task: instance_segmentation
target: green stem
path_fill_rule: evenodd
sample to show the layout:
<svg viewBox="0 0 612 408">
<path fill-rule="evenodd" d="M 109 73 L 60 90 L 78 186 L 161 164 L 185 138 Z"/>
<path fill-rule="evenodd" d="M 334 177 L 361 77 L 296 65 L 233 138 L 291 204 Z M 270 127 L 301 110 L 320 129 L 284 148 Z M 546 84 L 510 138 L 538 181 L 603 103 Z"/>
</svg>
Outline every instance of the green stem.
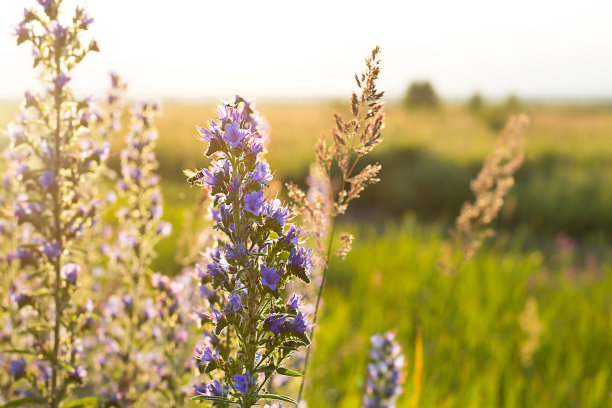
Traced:
<svg viewBox="0 0 612 408">
<path fill-rule="evenodd" d="M 315 332 L 319 308 L 328 268 L 332 245 L 336 224 L 337 217 L 333 217 L 331 230 L 330 232 L 327 251 L 325 259 L 325 266 L 323 270 L 321 281 L 318 290 L 317 298 L 314 312 L 311 339 L 311 344 L 314 340 Z M 303 390 L 305 383 L 308 365 L 312 347 L 307 347 L 303 370 L 303 374 L 302 379 L 298 393 L 297 402 L 301 401 Z"/>
<path fill-rule="evenodd" d="M 51 400 L 51 408 L 58 408 L 61 398 L 57 390 L 58 386 L 59 354 L 60 342 L 59 336 L 62 312 L 61 298 L 61 254 L 63 250 L 63 244 L 60 215 L 61 209 L 59 199 L 59 181 L 58 181 L 52 191 L 53 209 L 53 230 L 56 240 L 60 247 L 60 255 L 55 259 L 54 264 L 55 279 L 54 286 L 55 317 L 54 326 L 54 335 L 52 361 Z M 60 158 L 61 107 L 62 103 L 61 98 L 61 89 L 57 83 L 54 90 L 56 120 L 54 136 L 54 153 L 55 155 L 53 165 L 54 176 L 59 180 Z M 56 65 L 56 77 L 61 76 L 60 56 L 56 49 L 55 61 Z"/>
</svg>

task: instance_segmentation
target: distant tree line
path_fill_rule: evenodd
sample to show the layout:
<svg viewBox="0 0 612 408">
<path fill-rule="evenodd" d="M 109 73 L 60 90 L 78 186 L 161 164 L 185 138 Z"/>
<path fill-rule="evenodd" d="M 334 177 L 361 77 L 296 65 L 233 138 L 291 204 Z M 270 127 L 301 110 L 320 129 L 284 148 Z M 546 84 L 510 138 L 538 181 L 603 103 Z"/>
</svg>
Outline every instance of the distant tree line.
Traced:
<svg viewBox="0 0 612 408">
<path fill-rule="evenodd" d="M 511 94 L 500 103 L 494 104 L 489 104 L 479 92 L 474 92 L 467 101 L 466 108 L 494 131 L 500 131 L 511 115 L 520 113 L 523 109 L 523 106 L 517 95 Z M 403 101 L 404 106 L 409 109 L 422 109 L 437 110 L 441 105 L 441 101 L 432 83 L 428 80 L 416 80 L 411 82 L 406 90 Z"/>
</svg>

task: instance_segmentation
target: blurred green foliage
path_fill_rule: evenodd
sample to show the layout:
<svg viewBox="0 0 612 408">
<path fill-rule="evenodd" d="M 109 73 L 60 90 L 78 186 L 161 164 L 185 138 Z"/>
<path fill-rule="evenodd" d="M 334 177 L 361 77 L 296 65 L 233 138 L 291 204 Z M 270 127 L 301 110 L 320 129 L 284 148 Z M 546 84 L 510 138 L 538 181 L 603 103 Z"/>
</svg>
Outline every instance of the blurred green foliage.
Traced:
<svg viewBox="0 0 612 408">
<path fill-rule="evenodd" d="M 407 108 L 427 108 L 431 109 L 439 107 L 440 102 L 439 98 L 431 82 L 424 80 L 420 80 L 418 81 L 414 81 L 409 85 L 404 98 L 404 103 Z"/>
<path fill-rule="evenodd" d="M 472 112 L 476 113 L 480 112 L 484 105 L 484 100 L 482 96 L 479 92 L 475 92 L 468 100 L 467 105 L 468 110 Z"/>
<path fill-rule="evenodd" d="M 493 131 L 498 132 L 504 128 L 505 124 L 510 116 L 516 114 L 523 113 L 525 108 L 519 98 L 513 94 L 508 95 L 501 103 L 489 103 L 488 105 L 480 93 L 475 93 L 467 100 L 467 108 L 470 111 Z"/>
<path fill-rule="evenodd" d="M 333 262 L 324 296 L 325 302 L 316 341 L 316 351 L 307 394 L 313 407 L 358 407 L 361 386 L 366 372 L 368 337 L 374 333 L 395 328 L 407 357 L 405 395 L 399 400 L 398 407 L 409 407 L 413 388 L 414 348 L 417 328 L 421 328 L 424 344 L 424 365 L 420 407 L 603 407 L 609 405 L 612 386 L 612 322 L 611 318 L 612 260 L 610 252 L 582 252 L 553 247 L 535 249 L 528 235 L 521 232 L 499 238 L 493 246 L 485 246 L 470 263 L 463 265 L 454 277 L 441 273 L 437 264 L 443 253 L 443 234 L 441 228 L 422 228 L 410 217 L 397 224 L 354 226 L 355 244 L 345 263 Z M 519 318 L 529 295 L 536 300 L 543 330 L 530 366 L 521 365 L 520 349 L 527 336 L 520 327 Z"/>
</svg>

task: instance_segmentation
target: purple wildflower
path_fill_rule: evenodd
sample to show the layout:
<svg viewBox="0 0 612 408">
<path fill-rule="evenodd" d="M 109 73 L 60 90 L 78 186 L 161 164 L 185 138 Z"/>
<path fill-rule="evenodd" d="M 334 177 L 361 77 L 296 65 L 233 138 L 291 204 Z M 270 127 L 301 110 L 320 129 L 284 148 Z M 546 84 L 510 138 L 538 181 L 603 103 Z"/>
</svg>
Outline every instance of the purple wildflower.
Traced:
<svg viewBox="0 0 612 408">
<path fill-rule="evenodd" d="M 282 342 L 287 351 L 276 351 L 283 333 L 305 340 L 304 332 L 309 330 L 308 321 L 297 309 L 300 298 L 292 297 L 285 308 L 284 278 L 296 275 L 308 283 L 303 271 L 286 273 L 285 265 L 289 265 L 286 254 L 293 247 L 282 241 L 290 212 L 279 200 L 266 200 L 263 186 L 273 179 L 270 167 L 259 155 L 264 149 L 263 139 L 257 126 L 257 115 L 250 104 L 238 97 L 235 103 L 221 106 L 217 109 L 217 117 L 207 129 L 198 129 L 202 140 L 210 141 L 207 154 L 213 161 L 212 167 L 223 168 L 223 173 L 215 172 L 215 188 L 210 192 L 214 209 L 211 213 L 216 222 L 215 229 L 226 235 L 227 239 L 217 238 L 216 251 L 222 250 L 216 260 L 205 254 L 207 268 L 196 267 L 194 276 L 201 292 L 207 299 L 213 290 L 217 299 L 208 301 L 213 315 L 195 316 L 202 323 L 213 320 L 215 333 L 221 336 L 235 337 L 236 359 L 233 352 L 228 358 L 227 351 L 221 353 L 221 365 L 206 365 L 205 371 L 223 371 L 230 387 L 237 393 L 231 395 L 241 404 L 256 402 L 255 395 L 269 381 L 269 375 L 251 376 L 249 371 L 260 365 L 274 363 L 277 353 L 290 353 L 302 346 L 303 342 Z M 255 335 L 259 347 L 266 346 L 265 353 L 257 352 L 255 356 L 245 351 L 245 336 Z M 262 314 L 263 325 L 253 325 L 248 316 L 253 312 Z M 288 242 L 297 242 L 298 230 L 287 227 L 289 234 Z M 309 261 L 299 258 L 303 253 L 296 253 L 294 263 L 303 267 Z M 207 392 L 207 386 L 194 387 L 199 394 Z M 222 305 L 222 312 L 214 308 Z"/>
<path fill-rule="evenodd" d="M 239 293 L 233 293 L 228 302 L 227 306 L 229 310 L 233 311 L 237 311 L 242 307 L 241 298 Z"/>
<path fill-rule="evenodd" d="M 215 324 L 224 318 L 224 317 L 223 313 L 211 306 L 212 312 L 212 319 Z"/>
<path fill-rule="evenodd" d="M 81 271 L 81 267 L 79 264 L 73 263 L 68 263 L 64 265 L 63 266 L 61 270 L 61 276 L 68 282 L 72 284 L 75 284 L 78 276 Z"/>
<path fill-rule="evenodd" d="M 133 306 L 133 299 L 132 297 L 128 295 L 123 295 L 125 296 L 122 296 L 121 300 L 124 306 L 127 310 L 130 310 Z"/>
<path fill-rule="evenodd" d="M 45 10 L 49 8 L 53 1 L 54 0 L 37 0 L 38 2 Z"/>
<path fill-rule="evenodd" d="M 16 251 L 16 256 L 19 261 L 22 265 L 26 265 L 30 264 L 35 261 L 34 260 L 34 255 L 29 249 L 22 247 L 18 247 Z"/>
<path fill-rule="evenodd" d="M 16 379 L 18 379 L 24 376 L 25 374 L 26 367 L 26 363 L 23 357 L 21 358 L 12 360 L 10 364 L 10 372 L 12 376 Z"/>
<path fill-rule="evenodd" d="M 272 314 L 267 317 L 264 322 L 264 328 L 265 328 L 275 334 L 279 334 L 283 331 L 283 327 L 286 320 L 286 316 Z"/>
<path fill-rule="evenodd" d="M 237 391 L 243 393 L 241 394 L 246 394 L 248 391 L 249 386 L 249 382 L 247 376 L 236 374 L 233 378 L 234 383 L 234 387 Z"/>
<path fill-rule="evenodd" d="M 293 294 L 292 296 L 286 304 L 286 306 L 290 309 L 298 310 L 299 306 L 300 296 L 299 294 Z"/>
<path fill-rule="evenodd" d="M 245 195 L 244 200 L 245 206 L 245 210 L 251 213 L 256 216 L 260 215 L 261 209 L 265 201 L 262 190 L 258 191 L 254 191 L 250 193 Z"/>
<path fill-rule="evenodd" d="M 15 217 L 19 219 L 27 219 L 35 216 L 42 211 L 41 205 L 37 203 L 26 201 L 21 201 L 16 204 L 13 212 Z"/>
<path fill-rule="evenodd" d="M 211 220 L 216 223 L 222 222 L 221 214 L 220 211 L 219 211 L 213 207 L 209 207 L 209 215 Z"/>
<path fill-rule="evenodd" d="M 134 248 L 138 247 L 138 240 L 133 235 L 126 232 L 125 231 L 121 231 L 119 235 L 119 241 L 121 245 L 130 248 L 134 249 Z"/>
<path fill-rule="evenodd" d="M 227 185 L 228 192 L 232 193 L 236 192 L 240 193 L 241 187 L 241 181 L 239 177 L 235 177 L 230 184 Z"/>
<path fill-rule="evenodd" d="M 194 390 L 194 394 L 197 396 L 202 396 L 207 395 L 207 385 L 204 383 L 200 384 L 202 385 L 193 385 Z"/>
<path fill-rule="evenodd" d="M 90 17 L 84 10 L 80 9 L 78 9 L 77 12 L 78 15 L 80 10 L 81 18 L 81 23 L 83 27 L 83 28 L 87 29 L 94 21 L 94 18 Z"/>
<path fill-rule="evenodd" d="M 29 39 L 30 35 L 28 28 L 25 24 L 25 22 L 20 22 L 15 29 L 14 34 L 17 38 L 17 43 L 18 45 L 25 41 Z"/>
<path fill-rule="evenodd" d="M 310 331 L 310 327 L 308 325 L 308 319 L 300 312 L 298 312 L 297 316 L 290 323 L 291 329 L 296 333 L 301 334 L 307 331 Z"/>
<path fill-rule="evenodd" d="M 63 73 L 60 76 L 54 79 L 54 83 L 59 89 L 63 89 L 64 87 L 71 79 L 70 77 Z"/>
<path fill-rule="evenodd" d="M 252 174 L 252 178 L 254 182 L 266 184 L 267 182 L 271 181 L 273 177 L 270 171 L 270 165 L 266 162 L 259 162 L 254 170 Z"/>
<path fill-rule="evenodd" d="M 263 209 L 263 213 L 266 218 L 273 219 L 279 226 L 283 227 L 289 217 L 289 210 L 281 205 L 281 200 L 275 199 L 264 204 Z M 293 230 L 296 228 L 292 226 Z"/>
<path fill-rule="evenodd" d="M 160 222 L 157 227 L 156 231 L 160 236 L 164 237 L 168 237 L 172 232 L 172 224 L 168 222 Z"/>
<path fill-rule="evenodd" d="M 312 263 L 311 254 L 312 250 L 310 249 L 307 251 L 304 247 L 296 248 L 295 247 L 291 249 L 288 261 L 288 265 L 295 268 L 299 270 L 304 270 L 308 273 L 310 270 Z"/>
<path fill-rule="evenodd" d="M 217 126 L 213 127 L 214 123 L 212 121 L 211 126 L 212 130 L 212 131 L 205 127 L 202 127 L 196 126 L 196 129 L 198 133 L 198 139 L 199 139 L 206 142 L 210 142 L 214 139 L 218 139 L 219 137 Z"/>
<path fill-rule="evenodd" d="M 110 143 L 106 142 L 102 146 L 97 148 L 94 150 L 94 154 L 98 156 L 100 160 L 105 161 L 108 159 L 110 152 Z"/>
<path fill-rule="evenodd" d="M 232 210 L 232 204 L 221 204 L 219 207 L 221 218 L 223 220 L 227 219 L 231 214 Z"/>
<path fill-rule="evenodd" d="M 224 104 L 223 105 L 219 105 L 217 108 L 217 115 L 216 119 L 222 121 L 222 122 L 230 119 L 230 110 L 228 105 Z"/>
<path fill-rule="evenodd" d="M 12 142 L 16 145 L 20 144 L 20 142 L 24 140 L 24 134 L 23 129 L 10 122 L 7 126 L 7 131 L 8 135 Z"/>
<path fill-rule="evenodd" d="M 194 385 L 194 390 L 196 395 L 200 395 L 213 396 L 223 397 L 227 395 L 228 391 L 228 387 L 226 385 L 222 385 L 218 380 L 214 380 L 207 385 L 205 384 L 199 385 L 201 386 Z"/>
<path fill-rule="evenodd" d="M 238 123 L 231 123 L 225 126 L 225 133 L 223 137 L 224 141 L 225 141 L 233 148 L 238 148 L 238 147 L 242 148 L 242 141 L 246 135 L 245 131 L 241 130 Z"/>
<path fill-rule="evenodd" d="M 39 179 L 39 182 L 43 189 L 48 191 L 51 187 L 55 186 L 56 183 L 55 178 L 55 173 L 52 171 L 43 171 L 42 174 Z"/>
<path fill-rule="evenodd" d="M 363 399 L 363 406 L 368 407 L 394 406 L 397 398 L 401 393 L 402 371 L 404 364 L 404 358 L 400 346 L 396 343 L 392 332 L 388 332 L 383 335 L 377 334 L 371 337 L 370 363 L 368 365 L 368 377 L 366 381 L 365 393 Z"/>
<path fill-rule="evenodd" d="M 257 139 L 253 139 L 251 142 L 248 153 L 253 156 L 256 156 L 263 151 L 264 146 L 262 141 Z"/>
<path fill-rule="evenodd" d="M 58 40 L 63 40 L 67 33 L 67 30 L 56 20 L 55 20 L 51 22 L 50 26 L 50 30 L 54 37 Z"/>
<path fill-rule="evenodd" d="M 24 95 L 26 102 L 26 107 L 28 106 L 32 106 L 34 103 L 36 99 L 36 97 L 28 90 L 27 90 Z"/>
<path fill-rule="evenodd" d="M 223 385 L 217 380 L 213 380 L 207 387 L 208 395 L 215 396 L 226 396 L 228 392 L 227 387 L 228 386 Z"/>
<path fill-rule="evenodd" d="M 74 381 L 78 383 L 82 383 L 84 379 L 87 375 L 87 370 L 82 366 L 77 366 L 70 372 L 69 373 L 69 378 Z"/>
<path fill-rule="evenodd" d="M 199 360 L 203 362 L 215 362 L 220 359 L 219 355 L 216 349 L 214 350 L 209 346 L 203 347 L 205 346 L 196 346 L 195 357 Z"/>
<path fill-rule="evenodd" d="M 31 304 L 32 302 L 32 296 L 29 294 L 21 292 L 16 293 L 12 292 L 11 293 L 11 298 L 13 302 L 17 304 L 17 305 L 20 309 L 27 305 Z"/>
<path fill-rule="evenodd" d="M 296 227 L 292 225 L 288 231 L 286 233 L 281 239 L 284 242 L 286 242 L 291 245 L 294 246 L 298 245 L 300 230 L 296 228 Z"/>
<path fill-rule="evenodd" d="M 214 262 L 207 265 L 207 269 L 206 270 L 209 276 L 218 281 L 223 282 L 227 279 L 227 272 L 228 266 L 224 263 L 218 262 Z"/>
<path fill-rule="evenodd" d="M 168 288 L 170 281 L 169 277 L 165 276 L 160 273 L 154 273 L 151 278 L 152 286 L 157 289 L 164 290 Z"/>
<path fill-rule="evenodd" d="M 54 241 L 55 242 L 44 241 L 43 244 L 43 252 L 47 257 L 49 260 L 53 260 L 57 258 L 60 254 L 61 252 L 60 245 L 58 242 Z"/>
<path fill-rule="evenodd" d="M 226 258 L 239 259 L 246 256 L 247 255 L 246 250 L 242 244 L 241 243 L 237 243 L 233 248 L 229 243 L 225 245 L 226 252 L 225 253 Z"/>
<path fill-rule="evenodd" d="M 38 360 L 34 362 L 34 365 L 35 369 L 38 373 L 38 377 L 39 381 L 43 382 L 43 383 L 48 381 L 52 376 L 52 368 L 44 362 L 39 360 Z"/>
<path fill-rule="evenodd" d="M 261 279 L 262 285 L 267 287 L 272 290 L 276 290 L 276 286 L 282 276 L 272 267 L 268 268 L 261 264 Z"/>
<path fill-rule="evenodd" d="M 209 170 L 205 169 L 202 172 L 203 176 L 202 180 L 202 184 L 206 187 L 212 187 L 216 186 L 219 182 L 217 178 L 216 173 L 211 173 Z"/>
</svg>

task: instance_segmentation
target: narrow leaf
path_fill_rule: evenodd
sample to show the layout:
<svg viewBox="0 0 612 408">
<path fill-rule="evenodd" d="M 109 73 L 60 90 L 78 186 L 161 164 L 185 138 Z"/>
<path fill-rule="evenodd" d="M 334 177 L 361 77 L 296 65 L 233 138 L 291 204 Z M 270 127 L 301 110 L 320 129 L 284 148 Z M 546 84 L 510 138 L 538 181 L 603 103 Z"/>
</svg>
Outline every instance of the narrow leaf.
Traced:
<svg viewBox="0 0 612 408">
<path fill-rule="evenodd" d="M 302 374 L 298 372 L 282 367 L 280 367 L 277 369 L 277 373 L 281 375 L 292 377 L 298 377 L 302 376 Z"/>
<path fill-rule="evenodd" d="M 23 398 L 16 400 L 11 401 L 1 406 L 0 407 L 1 408 L 17 407 L 22 406 L 28 404 L 43 405 L 47 404 L 47 399 L 39 397 L 25 397 L 27 398 Z"/>
<path fill-rule="evenodd" d="M 258 368 L 255 372 L 263 372 L 261 373 L 274 372 L 275 368 L 277 367 L 273 364 L 268 365 L 264 366 Z"/>
<path fill-rule="evenodd" d="M 271 394 L 264 394 L 259 396 L 262 399 L 271 399 L 278 400 L 290 403 L 297 405 L 297 403 L 292 399 L 288 397 L 283 395 Z"/>
<path fill-rule="evenodd" d="M 31 350 L 12 349 L 8 349 L 6 350 L 1 350 L 2 353 L 6 353 L 7 354 L 11 353 L 18 354 L 35 354 L 37 353 Z"/>
<path fill-rule="evenodd" d="M 62 404 L 62 408 L 81 408 L 94 407 L 98 406 L 98 402 L 97 398 L 93 397 L 87 397 L 77 400 L 71 401 L 63 405 Z"/>
<path fill-rule="evenodd" d="M 193 400 L 206 400 L 215 402 L 234 403 L 236 403 L 224 397 L 214 396 L 210 396 L 200 395 L 190 398 Z"/>
</svg>

